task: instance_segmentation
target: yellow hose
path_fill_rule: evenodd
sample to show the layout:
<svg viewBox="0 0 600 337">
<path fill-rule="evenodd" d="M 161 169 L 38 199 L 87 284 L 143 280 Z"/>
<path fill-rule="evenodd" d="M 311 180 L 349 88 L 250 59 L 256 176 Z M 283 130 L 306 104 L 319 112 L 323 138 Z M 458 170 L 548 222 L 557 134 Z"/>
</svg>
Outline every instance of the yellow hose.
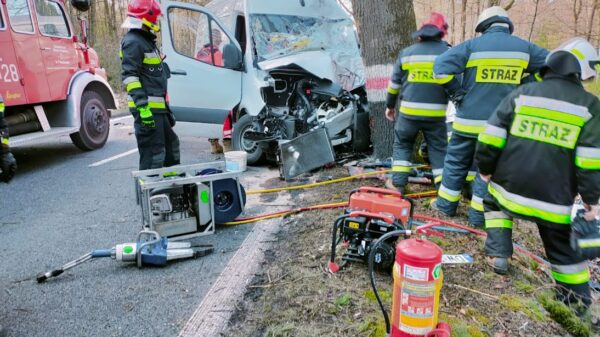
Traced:
<svg viewBox="0 0 600 337">
<path fill-rule="evenodd" d="M 229 226 L 245 224 L 281 217 L 287 216 L 299 212 L 296 210 L 292 210 L 290 211 L 283 211 L 280 213 L 263 216 L 244 220 L 228 222 L 223 224 Z M 324 204 L 320 204 L 312 206 L 306 208 L 315 208 L 312 210 L 316 210 L 322 208 L 337 207 L 341 207 L 346 205 L 349 203 L 346 201 L 342 202 Z M 428 192 L 423 192 L 407 194 L 406 197 L 411 197 L 420 196 L 432 193 L 436 191 L 426 191 Z"/>
</svg>

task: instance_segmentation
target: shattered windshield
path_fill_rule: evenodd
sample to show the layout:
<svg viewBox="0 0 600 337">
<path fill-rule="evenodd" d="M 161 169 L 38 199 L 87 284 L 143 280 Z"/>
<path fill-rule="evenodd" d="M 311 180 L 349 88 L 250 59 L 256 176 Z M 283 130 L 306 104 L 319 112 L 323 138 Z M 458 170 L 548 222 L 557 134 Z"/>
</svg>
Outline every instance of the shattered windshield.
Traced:
<svg viewBox="0 0 600 337">
<path fill-rule="evenodd" d="M 286 15 L 253 14 L 251 18 L 251 27 L 253 34 L 255 52 L 259 62 L 284 56 L 299 52 L 313 50 L 320 50 L 359 55 L 359 51 L 353 24 L 350 19 L 334 19 L 319 17 L 305 17 Z"/>
</svg>

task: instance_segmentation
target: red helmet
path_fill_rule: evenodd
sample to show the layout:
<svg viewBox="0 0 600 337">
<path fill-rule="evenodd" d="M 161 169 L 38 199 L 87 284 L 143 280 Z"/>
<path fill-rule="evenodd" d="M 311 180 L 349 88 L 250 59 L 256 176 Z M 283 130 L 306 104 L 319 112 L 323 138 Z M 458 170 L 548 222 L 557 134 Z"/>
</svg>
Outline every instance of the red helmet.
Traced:
<svg viewBox="0 0 600 337">
<path fill-rule="evenodd" d="M 154 31 L 158 31 L 158 17 L 162 14 L 160 4 L 157 0 L 131 0 L 128 5 L 128 16 L 140 19 L 146 25 Z"/>
<path fill-rule="evenodd" d="M 423 26 L 428 25 L 432 25 L 439 29 L 443 34 L 442 37 L 446 35 L 448 31 L 448 25 L 443 14 L 436 12 L 432 12 L 430 17 L 423 25 Z"/>
</svg>

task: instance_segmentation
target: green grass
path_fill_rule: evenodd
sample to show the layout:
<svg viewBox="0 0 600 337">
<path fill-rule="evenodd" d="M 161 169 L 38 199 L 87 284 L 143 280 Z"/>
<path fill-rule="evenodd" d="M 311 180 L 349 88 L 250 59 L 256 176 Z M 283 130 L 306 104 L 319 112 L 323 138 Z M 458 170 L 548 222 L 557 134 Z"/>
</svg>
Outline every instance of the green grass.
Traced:
<svg viewBox="0 0 600 337">
<path fill-rule="evenodd" d="M 586 90 L 598 96 L 600 96 L 600 79 L 597 79 L 592 82 L 588 83 L 585 84 Z"/>
</svg>

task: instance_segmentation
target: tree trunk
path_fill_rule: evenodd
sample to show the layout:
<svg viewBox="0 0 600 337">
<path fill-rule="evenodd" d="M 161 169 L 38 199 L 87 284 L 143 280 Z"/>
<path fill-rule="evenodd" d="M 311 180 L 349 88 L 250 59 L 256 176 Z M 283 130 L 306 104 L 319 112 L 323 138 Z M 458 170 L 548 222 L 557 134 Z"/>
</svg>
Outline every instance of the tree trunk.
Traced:
<svg viewBox="0 0 600 337">
<path fill-rule="evenodd" d="M 450 42 L 453 46 L 456 43 L 455 38 L 455 33 L 457 30 L 455 24 L 456 20 L 455 19 L 456 15 L 455 0 L 450 0 L 451 2 L 451 26 L 450 28 L 452 33 L 451 35 L 452 37 Z"/>
<path fill-rule="evenodd" d="M 359 38 L 362 49 L 362 54 L 366 67 L 367 88 L 369 92 L 370 110 L 370 121 L 375 158 L 387 158 L 391 156 L 393 140 L 393 123 L 389 122 L 384 116 L 387 80 L 391 75 L 392 67 L 400 50 L 413 42 L 410 34 L 416 30 L 416 25 L 414 9 L 412 1 L 400 0 L 353 0 L 353 10 L 359 33 Z"/>
<path fill-rule="evenodd" d="M 587 40 L 590 41 L 591 41 L 592 33 L 594 25 L 595 15 L 597 10 L 600 3 L 600 0 L 594 0 L 593 3 L 590 16 L 590 20 L 588 25 Z"/>
</svg>

